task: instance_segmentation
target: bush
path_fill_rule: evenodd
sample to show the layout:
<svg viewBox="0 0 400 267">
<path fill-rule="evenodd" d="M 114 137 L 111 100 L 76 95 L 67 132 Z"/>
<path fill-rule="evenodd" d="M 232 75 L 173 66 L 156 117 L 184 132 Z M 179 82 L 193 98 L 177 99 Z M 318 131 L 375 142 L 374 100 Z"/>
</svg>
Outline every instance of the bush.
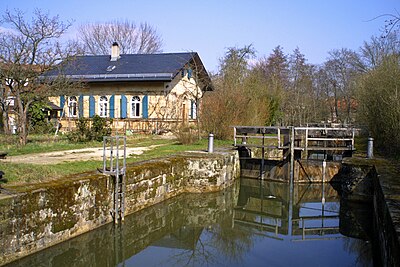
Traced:
<svg viewBox="0 0 400 267">
<path fill-rule="evenodd" d="M 95 115 L 92 120 L 92 126 L 90 126 L 89 119 L 85 118 L 81 118 L 76 122 L 77 129 L 67 134 L 68 140 L 74 142 L 78 142 L 99 141 L 103 141 L 103 136 L 107 136 L 111 135 L 111 130 L 110 123 L 113 121 L 106 121 L 108 120 L 97 115 Z"/>
<path fill-rule="evenodd" d="M 195 129 L 192 127 L 184 125 L 180 126 L 179 126 L 176 131 L 175 134 L 179 142 L 185 145 L 192 144 L 198 140 L 198 138 L 197 129 Z"/>
<path fill-rule="evenodd" d="M 29 132 L 35 134 L 47 134 L 54 133 L 55 131 L 55 127 L 53 124 L 53 123 L 45 121 L 37 121 L 35 124 L 30 126 Z"/>
<path fill-rule="evenodd" d="M 110 136 L 112 131 L 110 125 L 112 122 L 112 120 L 111 119 L 108 123 L 107 119 L 101 117 L 97 115 L 96 114 L 93 118 L 93 121 L 91 129 L 91 136 L 92 140 L 101 141 L 103 140 L 103 136 Z"/>
<path fill-rule="evenodd" d="M 55 131 L 55 125 L 52 124 L 54 123 L 49 122 L 47 118 L 47 112 L 45 112 L 45 109 L 49 107 L 46 103 L 42 102 L 36 102 L 30 106 L 28 114 L 29 118 L 29 132 L 35 134 L 45 134 L 54 133 Z"/>
<path fill-rule="evenodd" d="M 399 91 L 400 85 L 400 59 L 396 56 L 390 56 L 380 66 L 364 75 L 360 88 L 359 95 L 359 117 L 362 122 L 367 125 L 371 135 L 375 140 L 378 147 L 385 152 L 392 155 L 398 155 L 400 152 L 400 122 L 400 95 Z"/>
</svg>

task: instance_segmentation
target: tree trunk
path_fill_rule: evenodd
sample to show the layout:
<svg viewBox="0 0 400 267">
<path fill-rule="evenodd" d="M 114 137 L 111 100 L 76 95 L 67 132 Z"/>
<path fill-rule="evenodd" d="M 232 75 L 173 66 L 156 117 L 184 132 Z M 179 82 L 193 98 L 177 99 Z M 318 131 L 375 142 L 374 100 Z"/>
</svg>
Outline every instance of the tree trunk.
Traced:
<svg viewBox="0 0 400 267">
<path fill-rule="evenodd" d="M 2 114 L 3 128 L 4 132 L 6 135 L 10 135 L 11 133 L 11 131 L 9 123 L 9 115 L 7 111 L 3 110 Z"/>
<path fill-rule="evenodd" d="M 19 120 L 19 139 L 20 145 L 24 146 L 25 145 L 27 144 L 27 138 L 28 134 L 27 127 L 27 113 L 25 112 L 23 112 L 20 117 Z"/>
<path fill-rule="evenodd" d="M 337 89 L 335 85 L 334 90 L 334 117 L 332 121 L 335 122 L 337 122 L 339 119 L 338 104 Z"/>
<path fill-rule="evenodd" d="M 201 140 L 201 130 L 200 119 L 200 115 L 199 117 L 200 113 L 199 110 L 200 102 L 197 98 L 196 101 L 196 116 L 197 130 L 198 140 Z"/>
<path fill-rule="evenodd" d="M 26 103 L 25 108 L 22 101 L 19 97 L 16 100 L 18 108 L 18 118 L 17 123 L 18 127 L 19 143 L 23 146 L 27 144 L 27 137 L 28 133 L 27 128 L 27 115 L 30 102 Z"/>
</svg>

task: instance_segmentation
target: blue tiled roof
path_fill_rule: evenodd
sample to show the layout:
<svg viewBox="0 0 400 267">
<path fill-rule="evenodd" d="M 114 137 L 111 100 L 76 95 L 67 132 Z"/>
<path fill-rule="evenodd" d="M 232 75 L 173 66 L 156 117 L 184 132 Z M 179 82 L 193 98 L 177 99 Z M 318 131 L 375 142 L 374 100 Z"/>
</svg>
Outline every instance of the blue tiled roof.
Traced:
<svg viewBox="0 0 400 267">
<path fill-rule="evenodd" d="M 110 61 L 110 55 L 88 56 L 78 56 L 72 61 L 66 64 L 61 64 L 62 68 L 49 72 L 46 76 L 60 75 L 60 72 L 70 78 L 83 80 L 87 82 L 106 81 L 135 81 L 139 80 L 154 81 L 169 81 L 173 79 L 188 63 L 194 60 L 200 63 L 206 74 L 206 72 L 197 53 L 193 52 L 189 53 L 171 53 L 149 54 L 122 54 L 117 61 Z"/>
<path fill-rule="evenodd" d="M 158 79 L 172 78 L 193 59 L 198 56 L 197 53 L 165 53 L 161 54 L 122 54 L 117 61 L 110 61 L 110 55 L 92 56 L 78 56 L 72 61 L 66 64 L 62 64 L 60 69 L 51 71 L 46 75 L 57 75 L 61 72 L 65 75 L 75 78 L 81 77 L 85 80 L 112 78 L 113 79 Z"/>
</svg>

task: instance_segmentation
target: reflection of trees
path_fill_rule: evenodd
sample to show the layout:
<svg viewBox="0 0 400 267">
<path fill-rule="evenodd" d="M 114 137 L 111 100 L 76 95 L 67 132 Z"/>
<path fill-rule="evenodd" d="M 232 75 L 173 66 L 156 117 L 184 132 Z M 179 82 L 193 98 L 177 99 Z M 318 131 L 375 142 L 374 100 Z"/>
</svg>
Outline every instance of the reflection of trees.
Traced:
<svg viewBox="0 0 400 267">
<path fill-rule="evenodd" d="M 302 235 L 301 223 L 293 224 L 291 229 L 298 232 L 288 232 L 289 224 L 300 217 L 315 219 L 317 222 L 306 226 L 316 227 L 315 231 L 311 231 L 309 237 L 324 239 L 332 237 L 343 240 L 343 250 L 352 255 L 355 266 L 371 266 L 370 244 L 353 238 L 343 238 L 343 234 L 358 236 L 358 222 L 361 220 L 368 224 L 371 220 L 361 215 L 370 211 L 358 205 L 348 205 L 336 202 L 329 188 L 325 188 L 324 198 L 328 202 L 319 202 L 322 194 L 320 185 L 304 187 L 300 189 L 295 187 L 294 202 L 292 209 L 289 208 L 287 184 L 269 183 L 260 191 L 260 181 L 251 181 L 246 188 L 243 182 L 240 194 L 233 188 L 226 190 L 222 193 L 194 194 L 182 195 L 138 212 L 127 216 L 122 228 L 117 230 L 110 224 L 47 250 L 46 254 L 39 253 L 21 260 L 20 266 L 87 266 L 91 265 L 104 266 L 122 266 L 124 261 L 128 262 L 149 246 L 163 248 L 163 253 L 158 254 L 150 248 L 151 253 L 158 265 L 163 266 L 219 266 L 244 265 L 250 252 L 254 249 L 255 243 L 262 239 L 271 237 L 282 242 L 288 242 Z M 336 229 L 324 230 L 323 226 L 336 228 L 338 222 L 336 218 L 331 218 L 338 214 L 340 208 L 340 236 Z M 273 219 L 279 220 L 279 233 L 270 227 Z M 319 248 L 321 243 L 315 243 L 314 248 Z M 327 217 L 326 223 L 319 223 Z"/>
<path fill-rule="evenodd" d="M 175 254 L 170 259 L 170 264 L 180 266 L 192 265 L 196 266 L 219 265 L 226 265 L 226 262 L 219 262 L 223 259 L 230 259 L 231 262 L 241 262 L 243 256 L 253 247 L 253 233 L 248 231 L 244 231 L 233 226 L 232 221 L 231 214 L 223 217 L 221 221 L 216 224 L 203 229 L 203 231 L 200 237 L 197 241 L 193 249 L 186 249 Z"/>
<path fill-rule="evenodd" d="M 345 250 L 350 253 L 353 254 L 357 255 L 354 266 L 373 266 L 373 260 L 371 250 L 372 252 L 371 243 L 363 240 L 351 238 L 345 238 L 343 244 L 344 250 Z"/>
<path fill-rule="evenodd" d="M 224 218 L 224 220 L 219 224 L 211 228 L 210 232 L 211 236 L 210 241 L 215 247 L 215 249 L 231 260 L 237 262 L 241 261 L 244 254 L 250 250 L 253 245 L 253 232 L 244 231 L 236 227 L 233 227 L 231 218 Z"/>
</svg>

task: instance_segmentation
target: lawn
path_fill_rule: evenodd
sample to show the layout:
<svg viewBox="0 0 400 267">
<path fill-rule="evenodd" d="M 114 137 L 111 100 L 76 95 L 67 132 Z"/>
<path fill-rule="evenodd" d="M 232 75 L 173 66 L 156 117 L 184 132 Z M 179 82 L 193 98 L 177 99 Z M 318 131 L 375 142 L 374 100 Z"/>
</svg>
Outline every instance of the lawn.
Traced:
<svg viewBox="0 0 400 267">
<path fill-rule="evenodd" d="M 8 180 L 7 185 L 12 185 L 28 183 L 37 183 L 59 179 L 63 177 L 90 171 L 94 171 L 98 168 L 102 168 L 102 161 L 84 160 L 83 161 L 61 162 L 57 164 L 47 165 L 13 163 L 0 161 L 0 170 L 5 173 L 5 178 Z M 6 151 L 10 156 L 57 151 L 85 148 L 92 147 L 102 147 L 102 142 L 76 143 L 70 143 L 66 138 L 47 135 L 29 136 L 29 141 L 27 145 L 23 147 L 16 145 L 17 139 L 8 137 L 0 136 L 0 151 Z M 136 155 L 127 158 L 127 164 L 131 163 L 156 158 L 162 157 L 190 150 L 207 150 L 208 139 L 203 139 L 193 144 L 187 145 L 183 145 L 175 139 L 165 139 L 158 136 L 142 135 L 127 136 L 127 147 L 141 147 L 153 145 L 160 145 L 153 149 L 145 152 L 140 155 Z M 214 147 L 231 147 L 233 142 L 230 140 L 215 140 Z"/>
</svg>

